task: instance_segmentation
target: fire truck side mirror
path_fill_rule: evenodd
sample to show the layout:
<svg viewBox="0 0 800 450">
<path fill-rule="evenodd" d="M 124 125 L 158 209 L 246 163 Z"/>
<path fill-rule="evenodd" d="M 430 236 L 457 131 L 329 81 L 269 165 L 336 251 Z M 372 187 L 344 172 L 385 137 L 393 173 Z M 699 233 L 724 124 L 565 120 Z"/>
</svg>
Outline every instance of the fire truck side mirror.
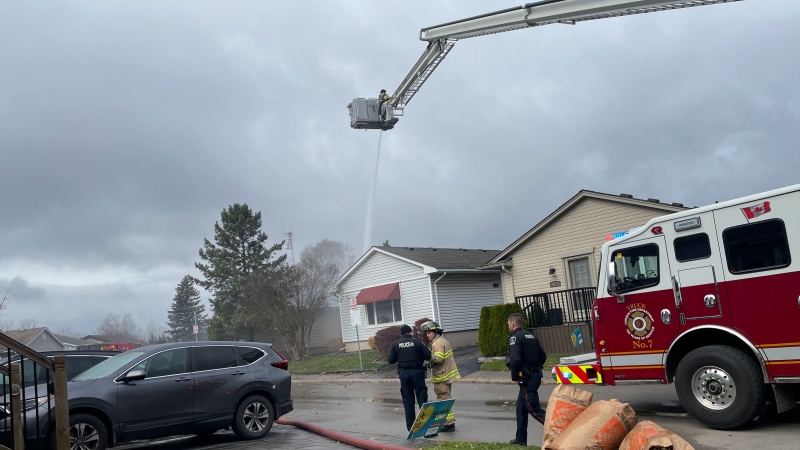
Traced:
<svg viewBox="0 0 800 450">
<path fill-rule="evenodd" d="M 615 261 L 610 261 L 608 267 L 608 291 L 613 295 L 617 295 L 616 270 Z"/>
</svg>

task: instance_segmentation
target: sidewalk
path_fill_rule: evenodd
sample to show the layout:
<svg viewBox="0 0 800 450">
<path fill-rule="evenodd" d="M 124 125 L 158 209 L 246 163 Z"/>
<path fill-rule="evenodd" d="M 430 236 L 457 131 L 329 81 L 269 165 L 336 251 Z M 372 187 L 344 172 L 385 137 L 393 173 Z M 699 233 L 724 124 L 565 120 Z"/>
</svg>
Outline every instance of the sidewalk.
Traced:
<svg viewBox="0 0 800 450">
<path fill-rule="evenodd" d="M 393 383 L 400 382 L 396 372 L 386 371 L 381 372 L 359 372 L 327 374 L 292 374 L 292 382 L 300 384 L 307 383 L 327 383 L 331 382 L 344 383 Z M 457 383 L 484 383 L 507 384 L 517 384 L 511 380 L 509 372 L 477 371 L 461 378 Z M 545 374 L 542 384 L 555 384 L 554 380 L 548 378 L 549 374 Z"/>
</svg>

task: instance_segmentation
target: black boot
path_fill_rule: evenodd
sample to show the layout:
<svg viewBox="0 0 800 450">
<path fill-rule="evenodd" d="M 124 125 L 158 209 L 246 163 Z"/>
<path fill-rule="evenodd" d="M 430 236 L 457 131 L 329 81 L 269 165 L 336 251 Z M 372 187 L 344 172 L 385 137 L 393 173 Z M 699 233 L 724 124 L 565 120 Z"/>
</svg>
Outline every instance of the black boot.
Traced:
<svg viewBox="0 0 800 450">
<path fill-rule="evenodd" d="M 510 443 L 508 444 L 515 445 L 527 446 L 527 444 L 526 442 L 522 442 L 518 441 L 515 439 L 512 440 L 508 442 Z"/>
<path fill-rule="evenodd" d="M 452 425 L 444 425 L 441 430 L 441 432 L 454 432 L 455 430 L 455 424 L 450 424 Z"/>
</svg>

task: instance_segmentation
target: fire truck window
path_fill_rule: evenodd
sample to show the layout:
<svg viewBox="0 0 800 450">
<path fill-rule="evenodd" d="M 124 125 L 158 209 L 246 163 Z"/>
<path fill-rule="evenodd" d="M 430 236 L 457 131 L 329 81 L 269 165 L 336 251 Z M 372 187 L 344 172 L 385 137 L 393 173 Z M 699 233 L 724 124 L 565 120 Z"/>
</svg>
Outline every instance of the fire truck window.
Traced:
<svg viewBox="0 0 800 450">
<path fill-rule="evenodd" d="M 691 235 L 677 238 L 673 241 L 676 259 L 680 262 L 709 258 L 711 254 L 710 242 L 707 233 L 699 233 Z"/>
<path fill-rule="evenodd" d="M 723 241 L 726 252 L 728 268 L 731 273 L 736 274 L 775 269 L 788 266 L 791 261 L 788 242 L 784 223 L 780 220 L 770 220 L 726 229 L 723 233 Z"/>
<path fill-rule="evenodd" d="M 657 285 L 659 284 L 659 255 L 658 246 L 654 244 L 649 244 L 641 246 L 623 249 L 613 249 L 611 255 L 612 261 L 615 262 L 617 282 L 617 292 L 621 293 L 633 291 Z"/>
</svg>

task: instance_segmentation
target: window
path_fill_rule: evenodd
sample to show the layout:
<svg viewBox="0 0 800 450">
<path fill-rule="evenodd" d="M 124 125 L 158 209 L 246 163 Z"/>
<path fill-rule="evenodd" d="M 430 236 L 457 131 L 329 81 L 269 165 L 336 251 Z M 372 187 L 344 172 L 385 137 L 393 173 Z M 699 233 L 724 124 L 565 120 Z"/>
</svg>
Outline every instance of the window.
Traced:
<svg viewBox="0 0 800 450">
<path fill-rule="evenodd" d="M 367 316 L 369 325 L 384 324 L 402 321 L 401 306 L 399 299 L 370 303 L 366 304 Z"/>
<path fill-rule="evenodd" d="M 612 250 L 611 258 L 615 265 L 616 272 L 617 292 L 620 293 L 642 289 L 651 286 L 656 286 L 659 282 L 659 257 L 658 246 L 654 244 L 617 250 Z"/>
<path fill-rule="evenodd" d="M 785 226 L 781 220 L 770 220 L 726 229 L 723 233 L 723 241 L 727 256 L 728 270 L 735 274 L 780 268 L 788 266 L 791 260 Z"/>
<path fill-rule="evenodd" d="M 135 366 L 132 370 L 144 370 L 147 378 L 179 374 L 187 372 L 186 368 L 187 354 L 187 348 L 181 348 L 177 349 L 169 350 L 154 355 Z M 102 363 L 95 367 L 104 364 Z"/>
<path fill-rule="evenodd" d="M 259 349 L 248 347 L 235 347 L 237 352 L 245 365 L 251 364 L 255 362 L 264 356 L 264 352 Z"/>
<path fill-rule="evenodd" d="M 207 346 L 205 347 L 193 347 L 193 353 L 195 372 L 233 367 L 237 367 L 237 358 L 232 346 Z"/>
<path fill-rule="evenodd" d="M 65 359 L 66 363 L 67 378 L 71 379 L 83 372 L 96 365 L 91 356 L 75 356 L 67 355 Z"/>
<path fill-rule="evenodd" d="M 706 233 L 695 234 L 676 238 L 673 243 L 675 252 L 676 259 L 680 262 L 702 259 L 710 257 L 711 251 L 709 238 Z"/>
</svg>

